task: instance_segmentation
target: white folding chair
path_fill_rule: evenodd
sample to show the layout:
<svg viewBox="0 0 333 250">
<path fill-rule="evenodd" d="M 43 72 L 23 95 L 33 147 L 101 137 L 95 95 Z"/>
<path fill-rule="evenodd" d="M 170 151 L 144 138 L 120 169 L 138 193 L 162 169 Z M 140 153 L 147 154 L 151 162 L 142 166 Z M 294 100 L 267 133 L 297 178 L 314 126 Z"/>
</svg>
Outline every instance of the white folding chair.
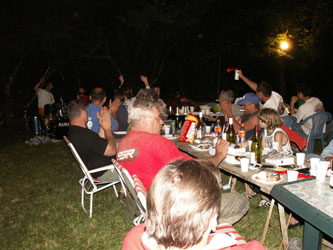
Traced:
<svg viewBox="0 0 333 250">
<path fill-rule="evenodd" d="M 74 146 L 68 139 L 65 135 L 64 137 L 63 137 L 72 153 L 74 157 L 78 163 L 81 169 L 84 174 L 83 178 L 79 180 L 79 182 L 82 188 L 81 197 L 81 204 L 84 211 L 88 214 L 84 204 L 84 198 L 85 194 L 90 195 L 90 202 L 89 215 L 90 219 L 92 216 L 93 200 L 93 194 L 112 186 L 116 195 L 116 197 L 118 197 L 118 193 L 116 188 L 116 184 L 121 182 L 119 180 L 117 181 L 109 182 L 103 181 L 103 182 L 93 178 L 91 174 L 107 170 L 114 169 L 114 166 L 111 164 L 107 166 L 102 167 L 91 170 L 88 169 L 77 152 Z"/>
<path fill-rule="evenodd" d="M 133 199 L 138 209 L 139 213 L 135 219 L 133 220 L 134 225 L 138 225 L 144 221 L 145 220 L 146 212 L 146 196 L 147 192 L 141 181 L 140 181 L 136 175 L 131 176 L 127 170 L 117 161 L 113 158 L 112 161 L 116 170 L 118 174 L 124 190 L 125 196 L 127 197 L 131 196 Z"/>
</svg>

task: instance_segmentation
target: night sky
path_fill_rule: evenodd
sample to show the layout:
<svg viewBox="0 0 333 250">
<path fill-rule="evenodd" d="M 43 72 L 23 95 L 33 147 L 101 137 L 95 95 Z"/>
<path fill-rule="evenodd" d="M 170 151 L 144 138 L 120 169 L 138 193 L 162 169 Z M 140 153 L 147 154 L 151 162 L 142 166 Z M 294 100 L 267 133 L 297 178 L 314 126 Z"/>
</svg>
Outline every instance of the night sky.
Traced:
<svg viewBox="0 0 333 250">
<path fill-rule="evenodd" d="M 169 100 L 178 90 L 194 100 L 214 100 L 222 88 L 232 88 L 238 97 L 251 90 L 243 82 L 234 80 L 233 75 L 226 72 L 227 67 L 242 69 L 245 75 L 256 82 L 264 80 L 270 83 L 274 90 L 282 94 L 287 103 L 295 93 L 295 83 L 305 82 L 313 86 L 313 94 L 322 100 L 326 109 L 332 111 L 329 88 L 333 74 L 331 69 L 332 45 L 332 1 L 289 1 L 257 0 L 247 1 L 203 0 L 181 1 L 116 0 L 112 1 L 100 0 L 96 1 L 60 0 L 2 1 L 1 11 L 1 111 L 1 120 L 11 109 L 14 113 L 24 108 L 34 96 L 33 88 L 49 65 L 52 69 L 49 79 L 55 83 L 54 93 L 57 99 L 61 97 L 68 101 L 74 97 L 78 88 L 83 87 L 89 91 L 96 86 L 105 87 L 111 97 L 114 88 L 119 86 L 118 75 L 123 74 L 127 85 L 133 87 L 135 91 L 144 86 L 139 79 L 141 74 L 146 75 L 152 85 L 160 85 L 163 99 Z M 287 37 L 293 46 L 284 54 L 278 48 L 279 43 Z"/>
</svg>

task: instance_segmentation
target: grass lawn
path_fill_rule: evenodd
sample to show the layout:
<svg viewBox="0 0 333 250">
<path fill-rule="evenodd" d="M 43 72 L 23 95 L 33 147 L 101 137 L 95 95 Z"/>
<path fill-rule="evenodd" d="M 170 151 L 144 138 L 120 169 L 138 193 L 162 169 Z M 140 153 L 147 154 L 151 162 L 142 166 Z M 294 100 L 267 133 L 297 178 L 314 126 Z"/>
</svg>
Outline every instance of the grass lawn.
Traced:
<svg viewBox="0 0 333 250">
<path fill-rule="evenodd" d="M 94 198 L 93 218 L 89 219 L 82 209 L 80 202 L 80 187 L 78 181 L 82 176 L 81 171 L 64 142 L 51 143 L 35 146 L 25 144 L 23 136 L 19 135 L 8 137 L 7 131 L 2 131 L 0 143 L 0 212 L 0 249 L 121 249 L 122 241 L 127 232 L 131 229 L 132 223 L 124 221 L 124 212 L 123 205 L 116 198 L 112 188 L 96 194 Z M 260 240 L 268 210 L 268 208 L 256 208 L 260 200 L 259 194 L 250 200 L 251 207 L 249 212 L 235 227 L 246 240 Z M 281 238 L 277 208 L 275 207 L 270 226 L 266 237 L 265 246 L 269 249 L 279 249 Z M 289 238 L 302 237 L 303 226 L 289 230 Z M 244 185 L 239 181 L 237 185 L 238 191 L 244 192 Z M 223 176 L 223 184 L 228 180 L 228 176 Z"/>
</svg>

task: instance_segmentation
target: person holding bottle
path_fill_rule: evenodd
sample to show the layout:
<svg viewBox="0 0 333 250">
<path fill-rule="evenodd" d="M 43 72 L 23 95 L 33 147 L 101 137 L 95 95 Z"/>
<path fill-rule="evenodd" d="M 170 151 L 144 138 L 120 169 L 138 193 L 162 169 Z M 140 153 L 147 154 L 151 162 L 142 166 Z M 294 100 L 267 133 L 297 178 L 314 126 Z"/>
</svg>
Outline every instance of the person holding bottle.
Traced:
<svg viewBox="0 0 333 250">
<path fill-rule="evenodd" d="M 231 109 L 231 103 L 227 102 L 220 102 L 221 107 L 226 119 L 233 118 L 233 127 L 235 131 L 236 135 L 238 133 L 241 127 L 241 124 L 244 124 L 244 128 L 246 132 L 246 137 L 245 139 L 247 140 L 253 137 L 254 133 L 254 129 L 256 125 L 258 125 L 259 108 L 259 104 L 260 100 L 259 99 L 256 95 L 255 93 L 246 93 L 243 97 L 237 104 L 242 106 L 244 110 L 245 110 L 243 115 L 241 115 L 240 120 L 235 119 L 235 115 L 233 113 Z"/>
<path fill-rule="evenodd" d="M 269 108 L 265 108 L 260 111 L 259 118 L 259 127 L 263 129 L 262 140 L 262 147 L 265 148 L 269 148 L 273 149 L 275 144 L 276 145 L 278 144 L 277 150 L 278 148 L 278 151 L 291 151 L 291 147 L 290 142 L 288 136 L 285 132 L 281 127 L 283 122 L 282 121 L 280 115 L 273 109 Z"/>
</svg>

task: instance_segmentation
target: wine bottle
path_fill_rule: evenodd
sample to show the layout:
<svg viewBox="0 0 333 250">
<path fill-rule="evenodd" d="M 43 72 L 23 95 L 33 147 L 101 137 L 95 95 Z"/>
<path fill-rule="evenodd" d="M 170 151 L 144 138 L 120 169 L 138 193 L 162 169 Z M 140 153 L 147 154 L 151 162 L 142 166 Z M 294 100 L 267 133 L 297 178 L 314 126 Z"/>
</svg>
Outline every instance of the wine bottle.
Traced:
<svg viewBox="0 0 333 250">
<path fill-rule="evenodd" d="M 176 107 L 175 120 L 176 120 L 175 122 L 176 126 L 176 130 L 180 130 L 182 126 L 182 122 L 179 111 L 179 107 Z"/>
<path fill-rule="evenodd" d="M 202 112 L 199 112 L 199 120 L 196 131 L 196 138 L 200 140 L 202 140 L 205 136 L 205 125 L 203 121 L 202 114 Z"/>
<path fill-rule="evenodd" d="M 172 107 L 170 104 L 168 111 L 168 119 L 171 120 L 173 119 L 172 108 Z"/>
<path fill-rule="evenodd" d="M 236 135 L 233 125 L 233 118 L 229 118 L 229 124 L 226 132 L 227 134 L 227 141 L 231 143 L 236 143 Z"/>
<path fill-rule="evenodd" d="M 254 137 L 252 141 L 251 148 L 251 152 L 254 152 L 255 156 L 255 159 L 256 163 L 261 163 L 262 155 L 262 148 L 261 141 L 259 135 L 259 127 L 257 124 L 255 127 L 255 132 Z"/>
</svg>

